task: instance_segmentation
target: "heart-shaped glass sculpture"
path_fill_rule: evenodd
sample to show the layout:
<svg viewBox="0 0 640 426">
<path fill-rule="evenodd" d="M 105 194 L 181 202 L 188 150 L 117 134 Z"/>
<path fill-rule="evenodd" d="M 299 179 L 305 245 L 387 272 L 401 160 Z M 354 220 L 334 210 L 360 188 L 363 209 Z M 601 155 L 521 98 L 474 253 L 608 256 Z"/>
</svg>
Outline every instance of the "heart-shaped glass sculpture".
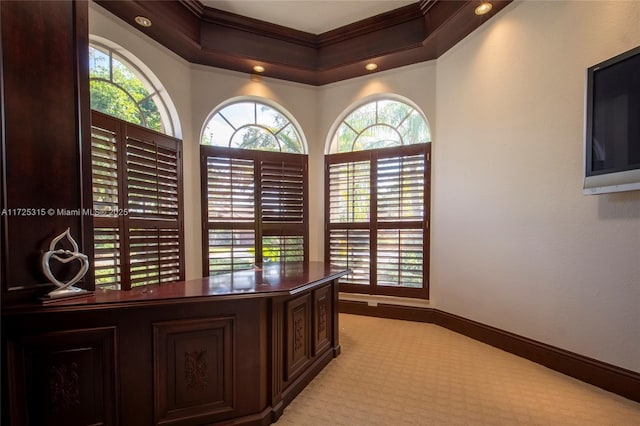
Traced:
<svg viewBox="0 0 640 426">
<path fill-rule="evenodd" d="M 42 267 L 44 275 L 58 288 L 46 294 L 48 298 L 55 298 L 73 296 L 87 293 L 89 291 L 72 286 L 82 279 L 89 269 L 89 264 L 88 257 L 84 254 L 79 252 L 78 246 L 76 242 L 71 236 L 69 227 L 67 230 L 56 237 L 51 242 L 48 251 L 43 254 L 42 261 Z M 65 264 L 75 261 L 80 262 L 80 268 L 76 275 L 66 282 L 62 282 L 56 278 L 51 270 L 50 263 L 51 259 Z M 56 245 L 64 238 L 68 240 L 74 250 L 72 251 L 62 248 L 56 249 Z"/>
</svg>

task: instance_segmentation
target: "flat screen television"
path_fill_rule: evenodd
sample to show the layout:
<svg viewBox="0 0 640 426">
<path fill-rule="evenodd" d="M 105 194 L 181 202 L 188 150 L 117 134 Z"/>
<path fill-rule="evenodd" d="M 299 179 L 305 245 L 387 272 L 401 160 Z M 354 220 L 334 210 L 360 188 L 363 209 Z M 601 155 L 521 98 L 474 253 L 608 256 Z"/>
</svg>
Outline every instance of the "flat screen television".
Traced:
<svg viewBox="0 0 640 426">
<path fill-rule="evenodd" d="M 640 46 L 591 67 L 587 69 L 585 129 L 585 167 L 584 194 L 595 194 L 635 190 L 640 190 Z"/>
</svg>

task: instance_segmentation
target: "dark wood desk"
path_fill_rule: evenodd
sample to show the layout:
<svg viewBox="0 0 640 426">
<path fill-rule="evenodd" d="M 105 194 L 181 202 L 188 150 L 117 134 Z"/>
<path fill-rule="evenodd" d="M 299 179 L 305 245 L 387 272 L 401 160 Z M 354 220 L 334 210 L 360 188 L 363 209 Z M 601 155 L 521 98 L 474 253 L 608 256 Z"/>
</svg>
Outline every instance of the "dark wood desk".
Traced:
<svg viewBox="0 0 640 426">
<path fill-rule="evenodd" d="M 332 358 L 339 354 L 337 280 L 348 271 L 317 262 L 268 266 L 219 276 L 121 291 L 97 291 L 92 296 L 41 305 L 36 304 L 7 307 L 2 312 L 3 378 L 3 425 L 73 425 L 106 424 L 136 425 L 269 424 L 279 417 L 286 406 Z"/>
</svg>

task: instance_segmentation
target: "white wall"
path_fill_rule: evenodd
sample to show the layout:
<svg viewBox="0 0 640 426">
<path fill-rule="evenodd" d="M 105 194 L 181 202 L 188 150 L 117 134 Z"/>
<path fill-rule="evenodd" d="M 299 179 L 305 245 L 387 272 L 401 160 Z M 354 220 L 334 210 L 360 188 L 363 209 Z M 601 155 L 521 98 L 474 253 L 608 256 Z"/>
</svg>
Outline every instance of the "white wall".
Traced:
<svg viewBox="0 0 640 426">
<path fill-rule="evenodd" d="M 586 68 L 640 44 L 640 2 L 525 1 L 512 4 L 485 25 L 437 60 L 437 137 L 433 149 L 432 302 L 437 308 L 635 371 L 640 371 L 640 191 L 598 196 L 582 196 L 584 79 Z"/>
<path fill-rule="evenodd" d="M 92 3 L 89 31 L 126 47 L 153 70 L 170 93 L 181 118 L 184 143 L 187 278 L 201 277 L 201 250 L 199 156 L 198 139 L 203 122 L 212 109 L 230 97 L 250 95 L 272 99 L 295 116 L 306 136 L 310 155 L 310 259 L 321 260 L 324 252 L 323 157 L 327 134 L 337 116 L 359 99 L 378 93 L 396 93 L 418 104 L 429 120 L 433 134 L 431 252 L 431 306 L 635 371 L 640 371 L 640 191 L 601 196 L 582 196 L 582 175 L 584 71 L 589 66 L 640 44 L 640 2 L 515 2 L 436 61 L 385 71 L 319 88 L 269 79 L 253 83 L 246 74 L 187 64 L 183 60 Z"/>
</svg>

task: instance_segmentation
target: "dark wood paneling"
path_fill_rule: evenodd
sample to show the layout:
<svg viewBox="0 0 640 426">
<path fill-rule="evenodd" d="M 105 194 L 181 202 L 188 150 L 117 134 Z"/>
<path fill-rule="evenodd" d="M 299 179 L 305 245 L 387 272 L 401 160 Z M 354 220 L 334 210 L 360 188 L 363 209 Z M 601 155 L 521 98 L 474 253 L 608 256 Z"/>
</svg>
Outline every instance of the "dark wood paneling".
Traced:
<svg viewBox="0 0 640 426">
<path fill-rule="evenodd" d="M 91 163 L 87 148 L 90 144 L 88 128 L 88 46 L 87 3 L 82 1 L 31 1 L 27 2 L 0 2 L 2 49 L 2 119 L 3 207 L 12 213 L 2 216 L 2 240 L 3 304 L 33 296 L 39 287 L 53 288 L 41 271 L 40 260 L 53 237 L 70 228 L 72 236 L 78 241 L 81 252 L 93 258 L 91 218 L 80 214 L 72 216 L 59 214 L 57 209 L 76 210 L 90 207 L 90 175 L 82 171 Z M 52 270 L 59 279 L 67 280 L 77 272 L 77 263 L 63 265 L 53 263 Z M 83 288 L 93 289 L 93 279 L 91 271 L 85 278 Z"/>
<path fill-rule="evenodd" d="M 116 327 L 103 328 L 70 330 L 32 335 L 28 334 L 8 342 L 8 359 L 13 368 L 9 369 L 10 396 L 12 411 L 11 425 L 104 425 L 115 424 L 117 419 L 116 379 L 117 375 L 115 350 L 116 344 Z"/>
<path fill-rule="evenodd" d="M 116 2 L 105 0 L 95 0 L 103 7 L 192 63 L 200 64 L 250 73 L 252 66 L 258 63 L 266 67 L 265 76 L 315 85 L 322 85 L 367 74 L 364 63 L 374 60 L 379 64 L 379 71 L 435 59 L 502 9 L 513 0 L 494 0 L 492 12 L 484 16 L 476 16 L 473 11 L 478 2 L 467 0 L 454 1 L 448 0 L 422 1 L 317 35 L 206 7 L 196 1 L 144 1 Z M 134 24 L 133 19 L 138 13 L 147 16 L 155 23 L 151 28 L 143 29 Z"/>
<path fill-rule="evenodd" d="M 290 381 L 302 373 L 311 359 L 311 306 L 310 295 L 301 296 L 286 303 L 286 343 L 285 380 Z"/>
<path fill-rule="evenodd" d="M 339 301 L 339 312 L 387 318 L 433 323 L 448 329 L 514 354 L 565 374 L 635 401 L 640 402 L 640 373 L 625 369 L 521 336 L 436 309 L 380 304 L 376 306 L 368 306 L 366 302 Z"/>
<path fill-rule="evenodd" d="M 154 368 L 155 414 L 156 424 L 178 424 L 186 418 L 203 420 L 222 413 L 233 411 L 235 406 L 234 398 L 236 389 L 234 360 L 236 356 L 234 352 L 234 317 L 222 317 L 180 321 L 171 321 L 153 324 L 154 332 Z"/>
<path fill-rule="evenodd" d="M 329 294 L 333 294 L 331 318 L 337 318 L 337 279 L 346 272 L 318 262 L 299 269 L 269 268 L 258 271 L 245 271 L 234 274 L 242 281 L 252 275 L 256 281 L 255 292 L 233 291 L 233 275 L 217 276 L 215 286 L 208 279 L 164 285 L 154 285 L 128 292 L 100 290 L 84 300 L 66 300 L 45 305 L 35 302 L 3 308 L 2 315 L 2 398 L 0 406 L 3 425 L 90 424 L 116 424 L 131 425 L 176 424 L 191 426 L 206 424 L 265 425 L 277 419 L 286 406 L 335 355 L 329 348 L 311 357 L 312 337 L 311 318 L 313 291 L 330 286 Z M 302 305 L 304 351 L 295 355 L 303 361 L 304 366 L 295 365 L 295 379 L 285 382 L 287 349 L 287 306 L 290 301 L 294 319 Z M 79 407 L 76 412 L 51 420 L 52 400 L 50 383 L 61 383 L 69 390 L 63 395 L 65 407 Z M 337 342 L 337 326 L 329 322 L 328 328 L 334 330 L 333 341 Z M 60 378 L 50 381 L 53 373 Z"/>
<path fill-rule="evenodd" d="M 313 292 L 313 340 L 313 356 L 324 351 L 330 346 L 331 342 L 332 331 L 330 327 L 332 320 L 332 304 L 331 306 L 332 299 L 331 286 L 325 286 Z"/>
<path fill-rule="evenodd" d="M 285 339 L 285 302 L 283 298 L 273 298 L 271 304 L 271 334 L 270 351 L 271 387 L 270 385 L 271 398 L 270 402 L 274 412 L 273 416 L 275 421 L 279 417 L 284 409 L 284 405 L 282 399 L 282 395 L 284 384 L 284 362 L 286 350 Z"/>
</svg>

